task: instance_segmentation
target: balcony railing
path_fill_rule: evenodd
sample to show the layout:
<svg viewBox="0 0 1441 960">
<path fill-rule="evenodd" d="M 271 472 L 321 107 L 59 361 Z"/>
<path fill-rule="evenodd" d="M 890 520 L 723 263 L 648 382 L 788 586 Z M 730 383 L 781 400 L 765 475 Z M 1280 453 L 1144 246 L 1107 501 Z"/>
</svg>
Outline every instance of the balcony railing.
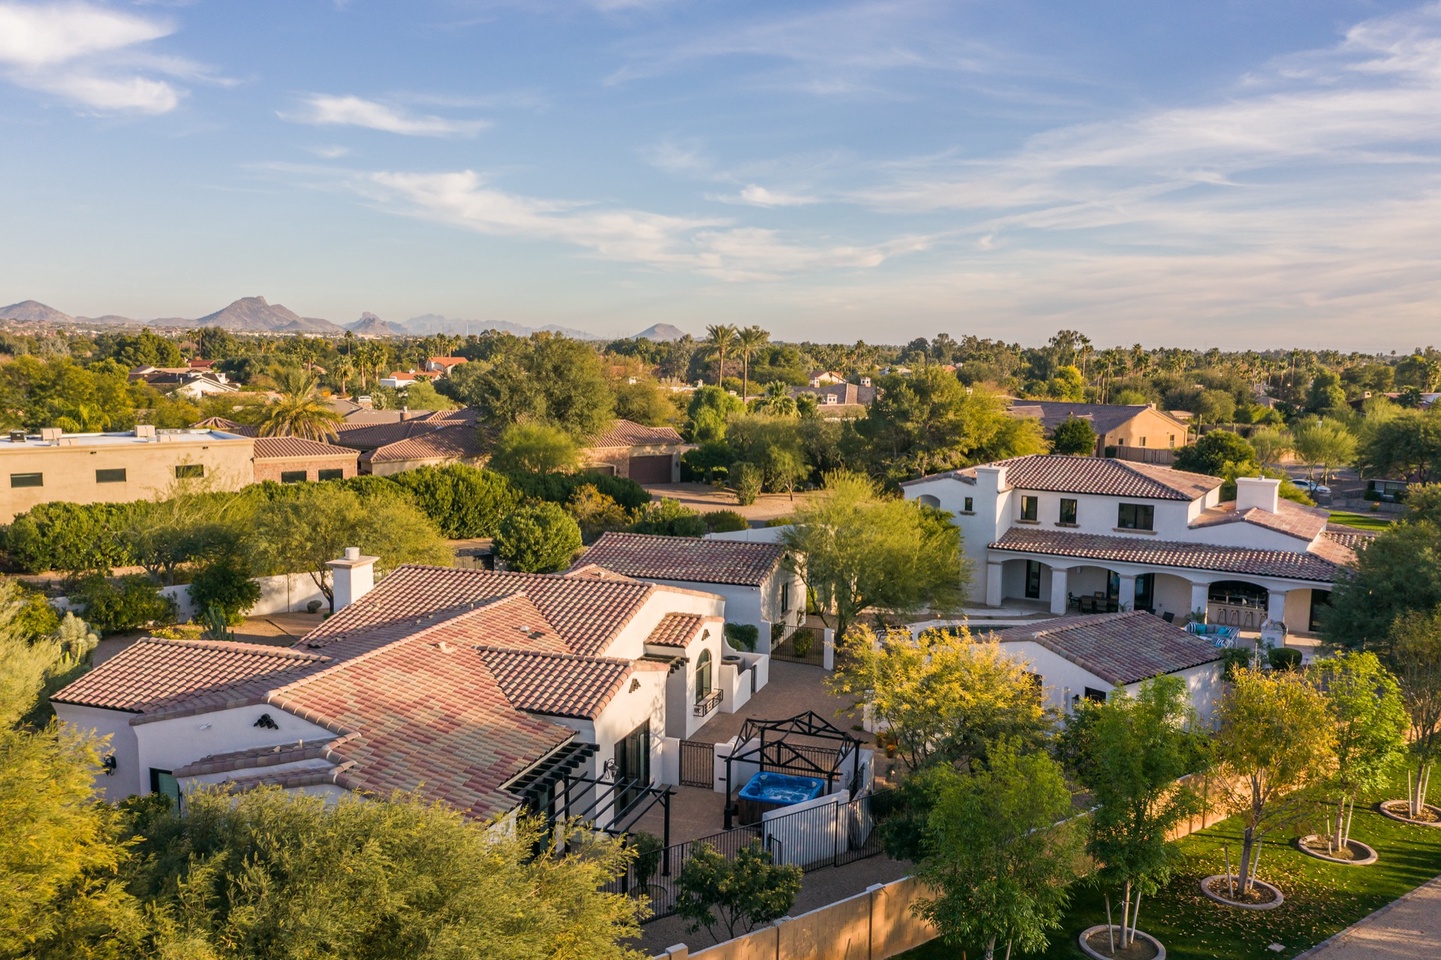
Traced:
<svg viewBox="0 0 1441 960">
<path fill-rule="evenodd" d="M 706 717 L 719 706 L 723 699 L 723 690 L 717 688 L 694 704 L 693 715 L 697 717 Z"/>
</svg>

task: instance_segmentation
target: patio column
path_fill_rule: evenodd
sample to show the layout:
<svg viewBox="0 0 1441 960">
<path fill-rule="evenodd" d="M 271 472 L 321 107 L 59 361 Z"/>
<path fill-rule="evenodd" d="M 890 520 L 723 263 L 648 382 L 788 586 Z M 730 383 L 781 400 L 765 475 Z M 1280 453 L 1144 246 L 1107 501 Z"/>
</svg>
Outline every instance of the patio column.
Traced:
<svg viewBox="0 0 1441 960">
<path fill-rule="evenodd" d="M 1131 574 L 1118 574 L 1119 589 L 1118 596 L 1118 605 L 1120 610 L 1134 610 L 1135 604 L 1137 575 Z"/>
<path fill-rule="evenodd" d="M 1191 587 L 1191 606 L 1188 613 L 1194 613 L 1199 610 L 1204 615 L 1208 609 L 1209 587 L 1209 582 L 1197 582 L 1193 581 Z"/>
<path fill-rule="evenodd" d="M 1003 591 L 1003 563 L 991 561 L 987 563 L 986 593 L 985 602 L 987 606 L 996 607 L 1001 606 Z"/>
<path fill-rule="evenodd" d="M 1285 607 L 1288 591 L 1278 590 L 1270 590 L 1268 597 L 1268 619 L 1280 623 L 1284 623 Z"/>
<path fill-rule="evenodd" d="M 1063 615 L 1067 612 L 1069 595 L 1068 586 L 1068 578 L 1069 568 L 1052 566 L 1051 571 L 1051 586 L 1050 613 L 1057 615 Z"/>
</svg>

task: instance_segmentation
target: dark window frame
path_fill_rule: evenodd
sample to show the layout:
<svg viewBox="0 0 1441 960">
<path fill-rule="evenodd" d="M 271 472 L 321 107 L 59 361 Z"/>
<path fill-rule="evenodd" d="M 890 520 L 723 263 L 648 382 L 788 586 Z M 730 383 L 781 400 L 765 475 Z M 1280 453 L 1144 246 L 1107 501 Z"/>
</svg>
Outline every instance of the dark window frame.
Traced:
<svg viewBox="0 0 1441 960">
<path fill-rule="evenodd" d="M 1060 498 L 1059 517 L 1059 522 L 1063 524 L 1075 525 L 1077 523 L 1078 509 L 1078 501 L 1073 498 Z"/>
<path fill-rule="evenodd" d="M 1022 495 L 1020 507 L 1020 520 L 1028 522 L 1036 522 L 1038 519 L 1038 512 L 1039 498 L 1035 495 Z"/>
<path fill-rule="evenodd" d="M 1123 502 L 1118 505 L 1117 529 L 1154 531 L 1154 504 L 1131 503 Z"/>
<path fill-rule="evenodd" d="M 205 475 L 205 466 L 202 464 L 177 464 L 174 469 L 174 474 L 177 479 L 203 479 Z"/>
<path fill-rule="evenodd" d="M 284 484 L 301 483 L 308 481 L 308 470 L 303 469 L 299 470 L 283 471 L 280 474 L 280 483 Z"/>
<path fill-rule="evenodd" d="M 43 488 L 44 484 L 43 477 L 43 472 L 10 473 L 10 488 Z"/>
<path fill-rule="evenodd" d="M 95 481 L 97 484 L 106 483 L 123 483 L 128 482 L 127 477 L 127 468 L 104 468 L 95 470 Z"/>
<path fill-rule="evenodd" d="M 317 475 L 318 480 L 323 481 L 345 479 L 344 468 L 326 468 L 318 470 Z"/>
</svg>

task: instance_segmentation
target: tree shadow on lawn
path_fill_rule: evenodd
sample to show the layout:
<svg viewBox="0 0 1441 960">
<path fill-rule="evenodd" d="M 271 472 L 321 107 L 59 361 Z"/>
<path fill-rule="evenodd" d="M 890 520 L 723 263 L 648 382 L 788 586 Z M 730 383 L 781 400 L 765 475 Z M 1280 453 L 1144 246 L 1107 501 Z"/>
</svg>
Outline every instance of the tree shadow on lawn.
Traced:
<svg viewBox="0 0 1441 960">
<path fill-rule="evenodd" d="M 1261 854 L 1258 877 L 1281 888 L 1286 902 L 1271 911 L 1254 911 L 1224 906 L 1207 899 L 1199 889 L 1202 877 L 1225 872 L 1224 847 L 1229 846 L 1234 871 L 1240 847 L 1241 825 L 1234 817 L 1178 842 L 1185 858 L 1172 881 L 1155 896 L 1142 899 L 1139 929 L 1160 939 L 1173 959 L 1214 958 L 1221 960 L 1254 960 L 1265 957 L 1293 957 L 1441 873 L 1441 829 L 1407 825 L 1383 817 L 1373 809 L 1376 800 L 1404 795 L 1404 783 L 1371 799 L 1364 811 L 1358 800 L 1352 835 L 1376 848 L 1381 860 L 1372 866 L 1333 864 L 1304 855 L 1294 847 L 1294 838 L 1317 831 L 1305 821 L 1295 828 L 1270 835 Z M 1103 891 L 1083 882 L 1074 889 L 1070 910 L 1043 956 L 1049 960 L 1084 958 L 1075 940 L 1083 929 L 1107 922 Z M 906 955 L 914 960 L 962 957 L 962 951 L 936 941 Z M 1286 947 L 1280 954 L 1267 949 L 1274 942 Z"/>
</svg>

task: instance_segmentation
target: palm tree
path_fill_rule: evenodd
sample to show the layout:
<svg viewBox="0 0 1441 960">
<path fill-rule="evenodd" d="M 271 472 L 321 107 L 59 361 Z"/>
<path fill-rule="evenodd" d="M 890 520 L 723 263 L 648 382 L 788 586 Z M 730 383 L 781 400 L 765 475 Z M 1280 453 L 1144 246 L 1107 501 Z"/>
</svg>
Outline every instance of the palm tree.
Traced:
<svg viewBox="0 0 1441 960">
<path fill-rule="evenodd" d="M 342 397 L 348 393 L 347 388 L 348 381 L 355 376 L 355 369 L 350 357 L 342 357 L 336 366 L 333 372 L 334 377 L 339 381 L 340 391 Z"/>
<path fill-rule="evenodd" d="M 767 385 L 756 403 L 756 411 L 780 417 L 797 416 L 798 410 L 796 399 L 790 395 L 789 388 L 784 382 L 776 381 Z"/>
<path fill-rule="evenodd" d="M 737 335 L 736 328 L 730 325 L 707 325 L 707 338 L 703 342 L 709 354 L 717 359 L 718 364 L 717 381 L 717 386 L 722 386 L 724 375 L 724 366 L 726 353 L 732 349 L 735 343 Z"/>
<path fill-rule="evenodd" d="M 317 380 L 313 372 L 296 368 L 280 368 L 274 376 L 282 396 L 266 410 L 265 416 L 258 426 L 261 436 L 292 436 L 315 440 L 321 440 L 334 435 L 344 418 L 321 399 L 317 391 Z"/>
<path fill-rule="evenodd" d="M 769 333 L 757 326 L 749 326 L 739 330 L 737 334 L 737 345 L 743 361 L 743 381 L 742 400 L 744 401 L 748 393 L 748 367 L 751 354 L 769 341 Z"/>
</svg>

